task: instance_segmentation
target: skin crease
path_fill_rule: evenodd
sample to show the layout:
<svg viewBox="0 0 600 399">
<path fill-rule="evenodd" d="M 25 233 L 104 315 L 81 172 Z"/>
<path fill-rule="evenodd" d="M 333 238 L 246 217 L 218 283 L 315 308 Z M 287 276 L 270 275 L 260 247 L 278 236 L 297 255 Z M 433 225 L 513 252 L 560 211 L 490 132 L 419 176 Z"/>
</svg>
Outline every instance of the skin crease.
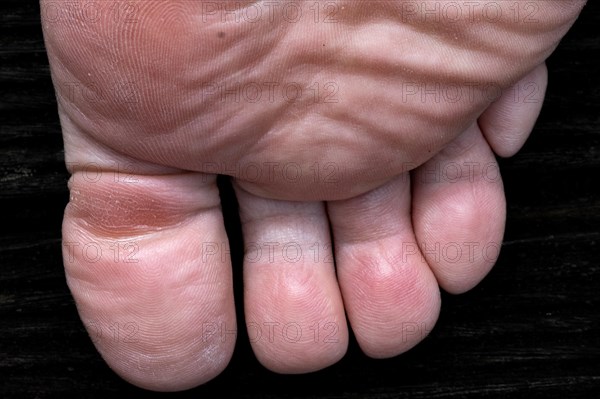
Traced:
<svg viewBox="0 0 600 399">
<path fill-rule="evenodd" d="M 456 19 L 440 12 L 434 20 L 419 1 L 334 1 L 315 14 L 314 2 L 292 2 L 298 12 L 297 20 L 262 1 L 136 1 L 120 15 L 102 7 L 93 21 L 77 9 L 78 0 L 61 10 L 58 18 L 41 18 L 59 107 L 71 192 L 63 227 L 65 270 L 83 321 L 104 359 L 125 379 L 144 388 L 169 391 L 190 388 L 214 378 L 227 364 L 233 352 L 235 323 L 231 274 L 215 174 L 233 176 L 246 242 L 295 242 L 307 254 L 316 242 L 324 255 L 290 265 L 284 252 L 275 252 L 274 259 L 253 261 L 246 255 L 244 274 L 246 320 L 261 325 L 266 319 L 284 325 L 292 319 L 305 332 L 313 326 L 336 326 L 336 339 L 258 340 L 252 344 L 260 363 L 277 372 L 296 373 L 318 370 L 342 358 L 348 343 L 345 312 L 362 350 L 372 357 L 392 357 L 415 346 L 435 323 L 439 309 L 439 286 L 456 294 L 474 287 L 495 263 L 479 254 L 448 263 L 419 243 L 501 242 L 506 211 L 501 180 L 477 178 L 454 184 L 426 184 L 428 168 L 453 162 L 494 163 L 494 154 L 512 156 L 524 142 L 539 114 L 547 77 L 544 62 L 574 22 L 586 1 L 533 1 L 534 9 L 514 9 L 514 2 L 481 1 L 481 9 L 462 8 Z M 517 105 L 511 99 L 533 81 L 540 89 L 535 105 Z M 103 332 L 116 322 L 135 329 L 136 340 L 117 339 Z M 121 249 L 127 255 L 95 257 L 81 251 L 96 243 L 105 255 Z M 428 326 L 420 333 L 407 337 L 406 326 Z M 257 22 L 248 20 L 257 6 L 264 14 Z M 493 2 L 498 18 L 480 11 Z M 58 3 L 41 0 L 42 11 Z M 410 260 L 402 244 L 413 243 Z M 89 175 L 91 164 L 98 178 Z"/>
</svg>

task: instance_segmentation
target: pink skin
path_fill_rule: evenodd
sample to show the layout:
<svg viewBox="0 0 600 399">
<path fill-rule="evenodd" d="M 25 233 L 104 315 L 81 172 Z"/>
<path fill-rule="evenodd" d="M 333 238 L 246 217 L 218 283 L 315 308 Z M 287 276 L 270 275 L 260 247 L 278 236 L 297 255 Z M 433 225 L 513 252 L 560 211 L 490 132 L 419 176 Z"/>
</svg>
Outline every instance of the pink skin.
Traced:
<svg viewBox="0 0 600 399">
<path fill-rule="evenodd" d="M 505 199 L 493 152 L 505 157 L 516 153 L 530 133 L 542 105 L 548 75 L 544 63 L 575 20 L 585 1 L 529 1 L 538 7 L 515 11 L 513 2 L 480 2 L 501 4 L 500 19 L 464 8 L 460 23 L 443 16 L 435 23 L 418 7 L 421 2 L 393 1 L 336 1 L 316 13 L 313 2 L 295 2 L 298 20 L 263 2 L 211 2 L 199 1 L 136 1 L 121 15 L 100 7 L 93 21 L 72 4 L 55 18 L 42 20 L 64 135 L 66 159 L 71 173 L 71 200 L 65 212 L 63 233 L 66 275 L 81 316 L 102 356 L 124 379 L 147 389 L 170 391 L 193 387 L 214 378 L 226 367 L 234 347 L 236 328 L 229 258 L 215 173 L 233 175 L 248 252 L 244 264 L 244 296 L 247 327 L 257 359 L 266 367 L 279 373 L 301 373 L 322 369 L 343 357 L 348 343 L 347 320 L 364 352 L 375 358 L 392 357 L 415 346 L 435 324 L 440 306 L 439 287 L 456 294 L 473 288 L 492 268 L 504 230 Z M 235 15 L 222 10 L 240 3 L 247 5 Z M 263 10 L 263 17 L 250 21 L 248 10 Z M 42 0 L 42 10 L 56 3 Z"/>
</svg>

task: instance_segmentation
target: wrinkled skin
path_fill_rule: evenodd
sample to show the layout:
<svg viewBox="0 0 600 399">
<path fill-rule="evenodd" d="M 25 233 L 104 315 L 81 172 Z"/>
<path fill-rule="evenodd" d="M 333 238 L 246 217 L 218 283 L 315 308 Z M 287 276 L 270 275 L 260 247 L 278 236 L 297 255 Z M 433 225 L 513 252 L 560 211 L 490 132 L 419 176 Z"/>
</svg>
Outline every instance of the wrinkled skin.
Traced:
<svg viewBox="0 0 600 399">
<path fill-rule="evenodd" d="M 363 351 L 373 357 L 393 357 L 418 343 L 433 326 L 439 311 L 439 286 L 456 294 L 474 287 L 491 268 L 496 258 L 482 255 L 480 248 L 501 242 L 506 214 L 501 178 L 486 178 L 484 166 L 494 165 L 494 154 L 512 156 L 525 141 L 541 108 L 546 82 L 545 61 L 578 16 L 585 1 L 535 1 L 515 8 L 515 2 L 371 1 L 290 2 L 292 6 L 256 1 L 136 1 L 82 13 L 75 2 L 54 14 L 57 2 L 42 1 L 42 20 L 59 106 L 71 192 L 63 227 L 66 276 L 82 318 L 103 357 L 123 378 L 147 389 L 182 390 L 212 379 L 227 365 L 233 349 L 235 324 L 230 264 L 215 178 L 216 174 L 231 174 L 239 201 L 245 241 L 266 250 L 261 254 L 248 250 L 244 266 L 245 315 L 253 348 L 262 365 L 281 373 L 301 373 L 326 367 L 343 356 L 348 342 L 346 315 Z M 447 164 L 472 165 L 468 178 L 431 180 L 431 170 Z M 444 252 L 450 242 L 475 251 L 453 257 Z M 281 247 L 292 242 L 304 255 L 292 262 Z M 96 257 L 83 250 L 92 244 L 102 249 Z M 438 11 L 428 15 L 424 3 Z M 115 336 L 115 324 L 125 331 Z M 275 338 L 266 338 L 270 325 Z"/>
</svg>

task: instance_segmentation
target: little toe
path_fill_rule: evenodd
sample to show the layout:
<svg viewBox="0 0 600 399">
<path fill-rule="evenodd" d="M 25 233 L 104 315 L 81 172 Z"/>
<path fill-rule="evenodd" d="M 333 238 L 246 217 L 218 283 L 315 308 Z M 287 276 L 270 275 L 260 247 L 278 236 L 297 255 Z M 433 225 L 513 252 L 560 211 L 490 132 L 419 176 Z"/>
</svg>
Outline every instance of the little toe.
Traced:
<svg viewBox="0 0 600 399">
<path fill-rule="evenodd" d="M 496 154 L 503 157 L 509 157 L 515 155 L 522 147 L 532 131 L 541 111 L 548 83 L 548 73 L 546 65 L 542 64 L 522 79 L 510 89 L 505 91 L 501 97 L 487 109 L 479 119 L 479 125 L 486 139 Z"/>
</svg>

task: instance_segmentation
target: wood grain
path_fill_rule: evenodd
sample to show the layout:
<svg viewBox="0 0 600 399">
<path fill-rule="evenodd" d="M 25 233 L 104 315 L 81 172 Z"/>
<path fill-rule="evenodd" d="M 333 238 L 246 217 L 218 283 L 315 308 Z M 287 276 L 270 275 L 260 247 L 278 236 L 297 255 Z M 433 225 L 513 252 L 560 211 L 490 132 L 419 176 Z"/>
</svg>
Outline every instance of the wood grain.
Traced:
<svg viewBox="0 0 600 399">
<path fill-rule="evenodd" d="M 476 398 L 517 397 L 538 398 L 596 398 L 600 393 L 600 269 L 599 265 L 600 187 L 600 40 L 596 32 L 600 22 L 600 4 L 593 0 L 549 62 L 551 83 L 545 107 L 531 140 L 516 158 L 501 161 L 509 206 L 507 228 L 503 250 L 495 270 L 475 290 L 460 296 L 444 295 L 441 319 L 429 337 L 415 349 L 397 358 L 377 361 L 366 358 L 352 341 L 348 355 L 338 364 L 318 373 L 299 376 L 280 376 L 267 371 L 254 359 L 245 333 L 241 330 L 233 361 L 223 374 L 205 386 L 177 395 L 181 397 L 205 397 L 290 398 L 319 396 L 333 398 Z M 62 212 L 68 198 L 60 128 L 41 32 L 39 4 L 31 0 L 3 0 L 0 4 L 0 209 L 2 219 L 0 241 L 0 397 L 46 397 L 63 396 L 103 397 L 114 392 L 155 396 L 125 383 L 108 368 L 96 352 L 80 321 L 63 275 L 60 234 Z M 226 214 L 235 215 L 235 206 L 229 188 L 221 181 L 226 196 Z M 229 216 L 227 222 L 231 236 L 240 238 L 235 216 Z M 240 299 L 240 274 L 236 273 L 236 291 Z"/>
</svg>

